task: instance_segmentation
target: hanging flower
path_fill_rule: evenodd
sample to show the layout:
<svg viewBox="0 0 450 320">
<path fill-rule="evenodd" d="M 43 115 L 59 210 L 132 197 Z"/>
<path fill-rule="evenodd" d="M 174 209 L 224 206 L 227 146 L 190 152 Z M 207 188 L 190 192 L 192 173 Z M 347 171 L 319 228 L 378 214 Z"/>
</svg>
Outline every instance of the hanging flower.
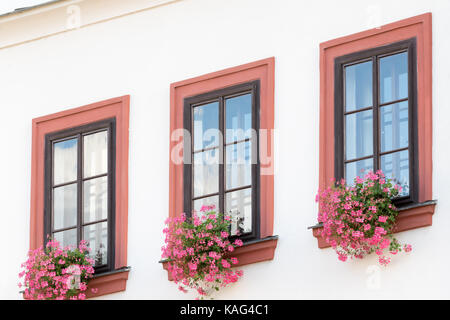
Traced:
<svg viewBox="0 0 450 320">
<path fill-rule="evenodd" d="M 41 247 L 37 249 L 29 251 L 27 261 L 21 265 L 24 270 L 19 273 L 19 277 L 23 278 L 23 283 L 19 283 L 19 287 L 24 287 L 24 298 L 30 300 L 84 300 L 86 297 L 87 283 L 94 273 L 93 260 L 89 258 L 89 250 L 86 241 L 81 241 L 77 248 L 73 248 L 69 247 L 61 248 L 57 241 L 50 239 L 45 247 Z"/>
<path fill-rule="evenodd" d="M 228 238 L 231 221 L 230 217 L 214 212 L 214 206 L 203 206 L 200 211 L 202 215 L 200 218 L 194 213 L 192 218 L 187 219 L 184 215 L 166 221 L 167 227 L 162 231 L 166 235 L 165 245 L 162 249 L 162 258 L 168 260 L 168 270 L 181 292 L 188 292 L 188 288 L 195 290 L 201 299 L 210 295 L 213 290 L 217 290 L 237 281 L 244 273 L 240 270 L 233 271 L 231 267 L 239 262 L 235 257 L 228 258 L 226 254 L 233 251 L 236 247 L 244 245 L 240 239 L 231 244 Z"/>
<path fill-rule="evenodd" d="M 413 249 L 409 244 L 402 246 L 392 234 L 398 212 L 391 199 L 399 194 L 401 187 L 392 184 L 391 179 L 386 179 L 384 173 L 380 170 L 375 173 L 371 171 L 362 178 L 356 177 L 352 186 L 346 186 L 345 181 L 341 181 L 334 186 L 319 191 L 316 197 L 319 207 L 318 221 L 323 224 L 321 235 L 325 240 L 337 252 L 339 260 L 346 261 L 348 257 L 353 258 L 362 258 L 366 255 L 375 252 L 379 257 L 379 263 L 384 266 L 390 264 L 391 258 L 384 256 L 384 249 L 388 249 L 390 254 L 394 255 L 401 251 L 409 252 Z"/>
</svg>

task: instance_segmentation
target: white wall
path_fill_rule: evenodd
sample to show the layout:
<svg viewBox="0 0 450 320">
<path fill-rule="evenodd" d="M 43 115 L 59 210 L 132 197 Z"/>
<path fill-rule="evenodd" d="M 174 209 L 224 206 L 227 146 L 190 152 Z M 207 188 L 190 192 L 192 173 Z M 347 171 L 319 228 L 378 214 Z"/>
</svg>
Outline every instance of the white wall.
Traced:
<svg viewBox="0 0 450 320">
<path fill-rule="evenodd" d="M 26 258 L 29 240 L 31 118 L 126 94 L 131 94 L 129 184 L 129 220 L 128 263 L 132 268 L 125 292 L 102 297 L 110 299 L 175 299 L 190 298 L 177 290 L 159 263 L 163 223 L 168 214 L 169 85 L 173 82 L 272 56 L 276 59 L 275 105 L 276 155 L 274 234 L 280 235 L 274 261 L 245 266 L 242 280 L 218 294 L 220 299 L 399 298 L 450 298 L 448 268 L 450 257 L 448 231 L 450 224 L 450 185 L 446 177 L 450 177 L 448 142 L 450 138 L 448 91 L 450 72 L 448 32 L 450 28 L 450 1 L 386 0 L 371 4 L 356 0 L 340 1 L 252 0 L 184 0 L 97 23 L 77 29 L 23 42 L 23 38 L 0 48 L 0 104 L 2 115 L 0 130 L 0 193 L 1 197 L 0 252 L 0 299 L 19 299 L 17 283 L 20 265 Z M 398 234 L 399 239 L 411 243 L 414 249 L 410 255 L 398 255 L 387 268 L 377 268 L 373 256 L 360 261 L 341 263 L 331 249 L 320 250 L 308 227 L 316 222 L 317 207 L 314 201 L 318 183 L 319 121 L 319 43 L 426 12 L 433 12 L 433 198 L 438 200 L 432 226 Z M 50 30 L 66 17 L 66 10 L 56 10 L 43 21 L 38 14 L 29 16 L 23 28 Z M 0 31 L 8 33 L 8 24 L 0 20 Z M 368 286 L 375 278 L 380 280 L 379 289 Z M 81 16 L 92 14 L 86 6 Z M 134 1 L 129 1 L 131 11 Z"/>
</svg>

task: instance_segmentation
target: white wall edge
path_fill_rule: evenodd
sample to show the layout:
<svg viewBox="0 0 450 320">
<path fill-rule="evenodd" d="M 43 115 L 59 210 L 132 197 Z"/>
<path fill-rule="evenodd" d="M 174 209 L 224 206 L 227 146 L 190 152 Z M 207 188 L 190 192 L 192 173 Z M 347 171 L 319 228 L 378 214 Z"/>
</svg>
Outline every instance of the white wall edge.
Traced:
<svg viewBox="0 0 450 320">
<path fill-rule="evenodd" d="M 182 1 L 184 0 L 135 0 L 126 2 L 119 0 L 104 0 L 93 2 L 82 0 L 71 0 L 53 3 L 21 12 L 13 13 L 0 17 L 0 50 L 49 37 L 55 35 L 75 30 L 108 21 L 173 3 Z M 79 13 L 79 25 L 69 25 L 69 23 L 74 21 L 74 15 Z"/>
</svg>

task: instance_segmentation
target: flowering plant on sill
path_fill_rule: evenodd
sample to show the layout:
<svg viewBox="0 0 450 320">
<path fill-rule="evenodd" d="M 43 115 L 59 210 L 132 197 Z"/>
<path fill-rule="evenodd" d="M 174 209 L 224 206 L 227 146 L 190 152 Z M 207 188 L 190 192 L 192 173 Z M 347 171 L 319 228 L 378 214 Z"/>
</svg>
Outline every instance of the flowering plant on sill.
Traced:
<svg viewBox="0 0 450 320">
<path fill-rule="evenodd" d="M 82 240 L 77 248 L 68 247 L 61 248 L 57 240 L 50 239 L 44 248 L 43 246 L 37 249 L 28 251 L 28 260 L 20 266 L 25 269 L 18 274 L 20 278 L 24 277 L 23 283 L 19 283 L 19 287 L 25 286 L 24 295 L 25 299 L 30 300 L 84 300 L 86 296 L 87 285 L 94 272 L 93 264 L 94 260 L 89 257 L 90 248 L 87 247 L 87 242 Z M 96 292 L 95 287 L 91 291 Z"/>
<path fill-rule="evenodd" d="M 364 178 L 356 177 L 352 186 L 346 186 L 345 180 L 341 180 L 334 186 L 319 191 L 316 197 L 319 207 L 318 221 L 324 225 L 320 235 L 331 245 L 338 255 L 339 260 L 346 261 L 348 257 L 355 258 L 361 258 L 373 252 L 377 254 L 380 265 L 387 266 L 392 259 L 383 252 L 387 248 L 391 255 L 395 255 L 400 251 L 411 252 L 411 245 L 407 244 L 402 246 L 392 233 L 398 212 L 391 200 L 399 194 L 401 187 L 393 184 L 391 180 L 386 178 L 380 169 L 375 174 L 371 171 L 366 174 Z"/>
<path fill-rule="evenodd" d="M 238 239 L 232 243 L 228 240 L 231 221 L 229 216 L 218 214 L 214 211 L 214 206 L 203 206 L 200 211 L 200 218 L 194 213 L 192 218 L 186 218 L 185 214 L 179 217 L 165 220 L 167 226 L 163 231 L 165 235 L 165 245 L 162 249 L 162 258 L 168 260 L 168 271 L 171 275 L 175 283 L 179 284 L 178 289 L 186 293 L 189 288 L 196 290 L 201 298 L 210 296 L 212 292 L 237 281 L 243 274 L 242 270 L 232 271 L 232 266 L 237 264 L 238 260 L 234 257 L 229 258 L 224 255 L 233 251 L 237 247 L 242 246 L 242 241 Z"/>
</svg>

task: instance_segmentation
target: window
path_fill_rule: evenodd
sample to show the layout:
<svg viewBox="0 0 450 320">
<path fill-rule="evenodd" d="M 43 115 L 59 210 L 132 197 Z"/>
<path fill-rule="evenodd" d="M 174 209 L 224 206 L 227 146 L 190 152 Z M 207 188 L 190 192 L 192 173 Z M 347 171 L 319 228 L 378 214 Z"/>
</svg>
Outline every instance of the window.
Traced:
<svg viewBox="0 0 450 320">
<path fill-rule="evenodd" d="M 77 246 L 81 239 L 88 241 L 91 252 L 91 258 L 95 260 L 96 273 L 114 270 L 114 213 L 115 204 L 114 200 L 115 162 L 115 119 L 110 119 L 46 135 L 45 166 L 45 234 L 59 241 L 62 246 L 72 245 Z"/>
<path fill-rule="evenodd" d="M 128 202 L 128 174 L 129 96 L 122 96 L 32 119 L 32 140 L 30 216 L 30 249 L 36 249 L 45 244 L 47 234 L 52 235 L 64 245 L 75 244 L 82 238 L 90 242 L 90 247 L 94 249 L 93 257 L 97 262 L 94 278 L 89 285 L 98 289 L 98 293 L 87 292 L 88 298 L 126 290 L 129 268 L 127 264 Z"/>
<path fill-rule="evenodd" d="M 274 134 L 274 92 L 275 58 L 268 58 L 177 82 L 171 84 L 169 183 L 169 217 L 173 218 L 180 215 L 184 212 L 189 213 L 194 209 L 198 210 L 202 204 L 214 203 L 221 210 L 230 211 L 235 217 L 239 215 L 230 231 L 236 238 L 238 229 L 245 246 L 236 249 L 232 254 L 239 259 L 239 266 L 273 259 L 278 239 L 273 233 L 274 217 Z M 167 268 L 167 264 L 163 263 L 163 268 Z"/>
<path fill-rule="evenodd" d="M 185 99 L 184 108 L 184 119 L 185 129 L 189 132 L 190 138 L 185 139 L 185 151 L 190 150 L 190 157 L 185 159 L 184 174 L 184 205 L 186 213 L 198 212 L 203 205 L 215 205 L 219 212 L 224 212 L 232 217 L 230 236 L 239 236 L 242 240 L 259 239 L 258 188 L 258 140 L 257 142 L 259 108 L 257 98 L 259 94 L 259 80 L 199 95 Z"/>
<path fill-rule="evenodd" d="M 345 178 L 350 179 L 363 168 L 382 169 L 388 174 L 408 185 L 402 197 L 396 200 L 400 212 L 394 229 L 398 232 L 431 225 L 436 202 L 433 198 L 432 185 L 432 13 L 426 13 L 375 28 L 324 42 L 320 44 L 320 128 L 319 151 L 319 188 L 326 188 L 334 178 Z M 320 225 L 312 227 L 313 235 L 318 238 L 319 248 L 327 247 L 318 232 Z"/>
<path fill-rule="evenodd" d="M 417 140 L 416 108 L 416 38 L 407 40 L 376 48 L 358 52 L 336 58 L 335 63 L 335 127 L 336 179 L 345 178 L 350 185 L 356 176 L 362 176 L 364 171 L 381 169 L 386 175 L 402 187 L 402 191 L 395 200 L 397 205 L 414 202 L 417 198 L 417 167 L 416 163 L 415 144 Z"/>
</svg>

